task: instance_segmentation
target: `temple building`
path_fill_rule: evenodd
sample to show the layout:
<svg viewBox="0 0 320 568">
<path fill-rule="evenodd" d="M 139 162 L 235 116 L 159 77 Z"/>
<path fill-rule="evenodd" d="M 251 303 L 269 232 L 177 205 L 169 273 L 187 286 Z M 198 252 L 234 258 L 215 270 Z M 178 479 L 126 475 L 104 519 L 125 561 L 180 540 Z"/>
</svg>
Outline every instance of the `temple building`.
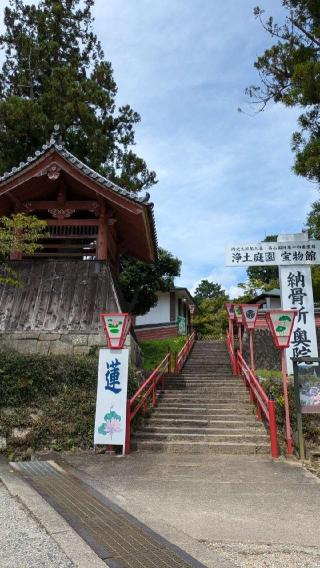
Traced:
<svg viewBox="0 0 320 568">
<path fill-rule="evenodd" d="M 41 150 L 0 178 L 0 216 L 21 212 L 34 215 L 47 222 L 47 232 L 39 250 L 30 258 L 25 257 L 13 250 L 10 261 L 22 284 L 18 287 L 4 285 L 0 287 L 0 342 L 20 351 L 47 353 L 88 353 L 91 346 L 104 344 L 104 338 L 99 316 L 101 312 L 123 311 L 124 307 L 117 285 L 120 257 L 125 253 L 147 262 L 154 262 L 157 252 L 156 234 L 152 203 L 148 203 L 149 196 L 142 198 L 127 192 L 88 167 L 73 155 L 54 136 Z"/>
</svg>

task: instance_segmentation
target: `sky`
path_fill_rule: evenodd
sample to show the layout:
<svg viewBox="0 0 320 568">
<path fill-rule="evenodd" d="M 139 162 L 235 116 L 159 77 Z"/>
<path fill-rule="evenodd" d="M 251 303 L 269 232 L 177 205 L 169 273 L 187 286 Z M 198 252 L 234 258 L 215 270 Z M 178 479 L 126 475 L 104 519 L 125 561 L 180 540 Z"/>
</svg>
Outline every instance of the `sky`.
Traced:
<svg viewBox="0 0 320 568">
<path fill-rule="evenodd" d="M 169 250 L 182 260 L 181 277 L 175 283 L 193 291 L 202 278 L 218 282 L 232 295 L 238 295 L 237 283 L 246 280 L 245 270 L 224 266 L 224 247 L 229 244 L 257 242 L 270 234 L 300 232 L 312 202 L 318 198 L 316 186 L 292 174 L 293 157 L 290 147 L 291 136 L 296 127 L 297 110 L 289 110 L 280 105 L 269 106 L 263 113 L 255 113 L 244 93 L 244 88 L 259 81 L 253 66 L 255 60 L 270 44 L 270 40 L 252 13 L 257 0 L 106 0 L 97 0 L 93 11 L 95 18 L 94 29 L 102 43 L 106 58 L 111 61 L 118 88 L 118 104 L 129 104 L 141 114 L 142 122 L 136 129 L 136 151 L 157 174 L 159 182 L 151 191 L 151 199 L 154 203 L 159 245 Z M 277 18 L 284 18 L 280 0 L 261 0 L 260 5 Z M 247 112 L 238 113 L 238 106 Z"/>
</svg>

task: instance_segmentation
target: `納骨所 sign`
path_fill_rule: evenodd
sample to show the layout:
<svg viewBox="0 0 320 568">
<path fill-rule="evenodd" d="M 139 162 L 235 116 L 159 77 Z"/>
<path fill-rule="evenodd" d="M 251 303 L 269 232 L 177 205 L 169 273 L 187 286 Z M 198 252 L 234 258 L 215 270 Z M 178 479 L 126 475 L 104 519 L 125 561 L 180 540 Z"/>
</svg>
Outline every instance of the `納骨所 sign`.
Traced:
<svg viewBox="0 0 320 568">
<path fill-rule="evenodd" d="M 125 446 L 127 394 L 129 349 L 100 349 L 99 356 L 98 379 L 94 439 L 94 445 L 120 445 Z"/>
<path fill-rule="evenodd" d="M 269 242 L 264 242 L 253 244 L 230 245 L 225 248 L 225 266 L 234 266 L 247 267 L 251 266 L 294 265 L 312 265 L 320 263 L 320 241 L 312 240 L 307 241 Z"/>
</svg>

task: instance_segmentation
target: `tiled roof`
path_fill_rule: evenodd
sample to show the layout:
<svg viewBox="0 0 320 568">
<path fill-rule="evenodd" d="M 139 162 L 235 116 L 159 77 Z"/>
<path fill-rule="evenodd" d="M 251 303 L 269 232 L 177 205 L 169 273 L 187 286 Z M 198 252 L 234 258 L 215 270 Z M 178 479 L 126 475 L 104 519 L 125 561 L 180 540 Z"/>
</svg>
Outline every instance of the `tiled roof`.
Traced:
<svg viewBox="0 0 320 568">
<path fill-rule="evenodd" d="M 157 238 L 155 224 L 155 220 L 153 210 L 154 204 L 149 202 L 150 194 L 146 192 L 145 196 L 139 197 L 120 187 L 103 176 L 96 172 L 80 160 L 65 148 L 63 143 L 57 141 L 56 139 L 59 129 L 55 126 L 55 132 L 47 143 L 42 146 L 41 150 L 36 151 L 34 155 L 27 158 L 26 162 L 20 162 L 19 166 L 13 167 L 11 171 L 4 173 L 0 178 L 0 186 L 8 180 L 22 171 L 41 158 L 49 151 L 54 150 L 83 173 L 101 185 L 121 196 L 132 201 L 147 207 L 152 228 L 155 246 L 155 251 L 157 248 Z"/>
</svg>

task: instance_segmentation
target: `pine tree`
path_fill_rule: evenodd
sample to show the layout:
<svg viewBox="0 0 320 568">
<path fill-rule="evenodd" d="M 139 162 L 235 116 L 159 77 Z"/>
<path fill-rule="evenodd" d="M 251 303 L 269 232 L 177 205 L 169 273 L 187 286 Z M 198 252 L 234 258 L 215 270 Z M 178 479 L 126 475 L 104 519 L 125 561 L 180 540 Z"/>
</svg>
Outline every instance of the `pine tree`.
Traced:
<svg viewBox="0 0 320 568">
<path fill-rule="evenodd" d="M 134 127 L 140 120 L 140 116 L 128 104 L 117 109 L 116 104 L 117 87 L 113 75 L 111 63 L 106 61 L 99 41 L 93 30 L 93 19 L 91 10 L 95 0 L 40 0 L 38 6 L 19 0 L 10 0 L 4 12 L 5 31 L 0 37 L 0 48 L 4 48 L 5 60 L 0 77 L 0 174 L 23 161 L 49 139 L 55 124 L 59 124 L 67 148 L 88 165 L 130 191 L 135 192 L 148 188 L 156 183 L 156 174 L 148 169 L 144 160 L 137 156 L 133 150 L 135 140 Z"/>
<path fill-rule="evenodd" d="M 256 7 L 254 11 L 255 16 L 260 19 L 264 29 L 273 39 L 274 44 L 258 57 L 254 65 L 258 71 L 261 81 L 259 86 L 251 86 L 246 90 L 252 100 L 263 110 L 269 101 L 303 109 L 298 121 L 300 130 L 293 134 L 292 147 L 296 155 L 294 169 L 296 173 L 313 181 L 320 182 L 320 4 L 319 0 L 282 0 L 285 16 L 284 24 L 278 24 L 273 17 L 265 18 L 263 9 Z"/>
</svg>

